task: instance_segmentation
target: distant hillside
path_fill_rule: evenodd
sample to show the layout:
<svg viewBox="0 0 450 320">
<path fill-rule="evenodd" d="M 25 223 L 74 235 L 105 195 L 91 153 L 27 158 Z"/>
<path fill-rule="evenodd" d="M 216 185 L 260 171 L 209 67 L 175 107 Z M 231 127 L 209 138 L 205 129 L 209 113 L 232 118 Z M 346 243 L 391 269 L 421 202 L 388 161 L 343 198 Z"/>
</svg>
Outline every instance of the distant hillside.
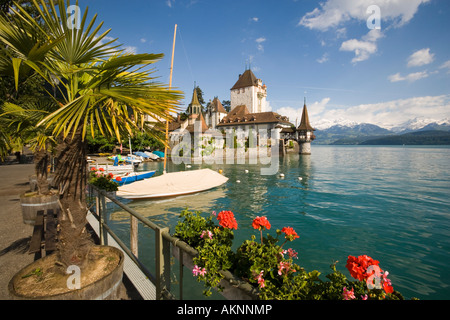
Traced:
<svg viewBox="0 0 450 320">
<path fill-rule="evenodd" d="M 364 123 L 349 126 L 341 125 L 335 125 L 329 128 L 322 130 L 316 130 L 315 133 L 316 137 L 315 144 L 358 144 L 370 138 L 375 138 L 380 137 L 394 133 L 388 130 L 372 124 Z"/>
<path fill-rule="evenodd" d="M 369 139 L 364 141 L 358 144 L 365 145 L 450 145 L 450 131 L 430 130 L 421 130 L 414 132 L 398 135 L 393 135 L 384 137 Z"/>
<path fill-rule="evenodd" d="M 396 127 L 391 130 L 386 129 L 373 124 L 363 123 L 359 124 L 344 120 L 340 123 L 334 124 L 329 127 L 322 126 L 323 129 L 315 131 L 316 139 L 314 144 L 339 145 L 433 145 L 450 145 L 450 119 L 445 119 L 438 121 L 419 119 L 415 119 L 406 122 L 401 126 Z"/>
</svg>

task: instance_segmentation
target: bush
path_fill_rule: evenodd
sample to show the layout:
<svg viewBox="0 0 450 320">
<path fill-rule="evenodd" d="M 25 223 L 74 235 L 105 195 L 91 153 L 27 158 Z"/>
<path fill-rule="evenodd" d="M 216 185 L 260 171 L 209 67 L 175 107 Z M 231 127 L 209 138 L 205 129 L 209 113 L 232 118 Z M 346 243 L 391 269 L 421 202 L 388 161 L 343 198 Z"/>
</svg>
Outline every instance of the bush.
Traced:
<svg viewBox="0 0 450 320">
<path fill-rule="evenodd" d="M 263 230 L 268 230 L 272 227 L 266 217 L 256 217 L 252 223 L 253 228 L 259 231 L 259 242 L 253 234 L 251 239 L 244 241 L 234 253 L 231 248 L 234 237 L 232 229 L 237 229 L 238 225 L 231 211 L 222 211 L 217 215 L 218 225 L 213 221 L 215 211 L 207 217 L 202 217 L 200 212 L 192 212 L 187 209 L 180 214 L 181 219 L 176 226 L 174 235 L 187 243 L 199 252 L 193 260 L 194 264 L 193 274 L 198 277 L 198 281 L 204 282 L 206 289 L 203 293 L 209 297 L 212 288 L 222 289 L 219 284 L 223 277 L 221 270 L 227 270 L 249 283 L 259 290 L 259 299 L 284 299 L 332 300 L 403 299 L 402 295 L 394 290 L 390 281 L 387 277 L 389 273 L 379 268 L 379 262 L 365 255 L 357 257 L 349 256 L 346 267 L 355 280 L 348 280 L 346 276 L 336 269 L 336 262 L 330 266 L 332 272 L 325 276 L 327 280 L 320 279 L 320 273 L 316 270 L 309 272 L 294 262 L 298 257 L 298 253 L 291 248 L 284 248 L 284 246 L 300 237 L 293 228 L 287 227 L 276 230 L 276 237 L 269 235 L 263 238 Z M 284 242 L 279 245 L 280 240 Z"/>
</svg>

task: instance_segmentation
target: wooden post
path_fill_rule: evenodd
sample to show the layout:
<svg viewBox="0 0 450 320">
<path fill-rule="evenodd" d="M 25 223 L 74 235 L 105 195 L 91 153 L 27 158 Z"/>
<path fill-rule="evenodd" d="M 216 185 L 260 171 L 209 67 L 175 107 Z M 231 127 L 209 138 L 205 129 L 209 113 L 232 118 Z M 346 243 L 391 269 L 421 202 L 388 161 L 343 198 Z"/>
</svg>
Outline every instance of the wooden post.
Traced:
<svg viewBox="0 0 450 320">
<path fill-rule="evenodd" d="M 100 197 L 100 195 L 97 190 L 95 195 L 96 201 L 96 213 L 99 218 L 99 234 L 100 242 L 103 246 L 103 229 L 101 224 L 102 218 L 102 211 Z"/>
<path fill-rule="evenodd" d="M 133 254 L 137 257 L 138 257 L 138 219 L 132 215 L 130 215 L 130 249 Z"/>
<path fill-rule="evenodd" d="M 163 228 L 157 227 L 155 230 L 155 257 L 156 265 L 155 269 L 156 281 L 156 300 L 160 300 L 163 298 L 162 294 L 164 289 L 170 290 L 170 243 L 169 243 L 163 239 L 162 234 L 164 232 L 169 232 L 169 227 Z"/>
<path fill-rule="evenodd" d="M 184 272 L 183 268 L 184 260 L 184 251 L 183 251 L 180 246 L 178 249 L 179 251 L 179 295 L 180 295 L 179 299 L 182 300 L 183 300 L 183 280 Z"/>
<path fill-rule="evenodd" d="M 104 225 L 106 222 L 106 200 L 105 196 L 100 194 L 101 206 L 100 214 L 99 218 L 100 236 L 101 245 L 108 245 L 107 237 L 107 233 L 105 232 Z"/>
</svg>

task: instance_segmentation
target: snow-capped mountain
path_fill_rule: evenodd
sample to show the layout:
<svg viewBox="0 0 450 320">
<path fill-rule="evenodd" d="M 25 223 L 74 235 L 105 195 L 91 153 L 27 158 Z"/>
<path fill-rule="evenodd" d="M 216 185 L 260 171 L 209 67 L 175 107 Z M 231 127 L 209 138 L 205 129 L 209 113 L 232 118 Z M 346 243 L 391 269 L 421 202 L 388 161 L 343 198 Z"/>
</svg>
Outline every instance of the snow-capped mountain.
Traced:
<svg viewBox="0 0 450 320">
<path fill-rule="evenodd" d="M 386 129 L 395 133 L 408 132 L 425 129 L 433 130 L 438 129 L 442 129 L 446 130 L 446 126 L 450 127 L 450 119 L 446 118 L 441 120 L 430 119 L 426 118 L 420 118 L 416 117 L 416 118 L 408 120 L 404 122 L 397 125 L 390 126 L 384 125 L 377 125 L 378 127 Z M 343 127 L 353 129 L 356 127 L 365 124 L 349 120 L 340 118 L 334 120 L 322 119 L 316 122 L 312 123 L 313 127 L 318 130 L 325 130 L 329 129 L 333 127 Z"/>
<path fill-rule="evenodd" d="M 437 120 L 420 118 L 415 118 L 396 126 L 382 127 L 374 124 L 364 123 L 357 123 L 353 121 L 343 119 L 331 120 L 321 120 L 311 124 L 317 131 L 315 132 L 316 138 L 315 143 L 320 144 L 358 144 L 371 139 L 379 138 L 404 134 L 417 131 L 446 131 L 450 132 L 450 119 Z"/>
<path fill-rule="evenodd" d="M 326 119 L 322 119 L 317 122 L 315 122 L 311 125 L 317 130 L 324 130 L 334 126 L 352 127 L 358 124 L 357 122 L 340 118 L 341 119 L 330 120 Z"/>
<path fill-rule="evenodd" d="M 446 119 L 439 120 L 422 118 L 415 118 L 407 121 L 397 126 L 390 128 L 390 130 L 396 133 L 403 133 L 420 130 L 428 130 L 445 129 L 446 126 L 450 127 L 450 119 L 446 118 Z"/>
</svg>

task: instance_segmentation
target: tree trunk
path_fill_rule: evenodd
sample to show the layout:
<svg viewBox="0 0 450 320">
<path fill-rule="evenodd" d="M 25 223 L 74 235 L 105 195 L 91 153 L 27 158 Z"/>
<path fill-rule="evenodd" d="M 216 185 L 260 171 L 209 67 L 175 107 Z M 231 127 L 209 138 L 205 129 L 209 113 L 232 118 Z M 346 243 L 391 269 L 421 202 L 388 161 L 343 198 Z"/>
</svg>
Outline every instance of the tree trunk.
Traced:
<svg viewBox="0 0 450 320">
<path fill-rule="evenodd" d="M 48 194 L 50 189 L 48 181 L 48 166 L 50 163 L 50 156 L 47 147 L 39 149 L 34 152 L 35 173 L 36 173 L 37 184 L 38 194 Z"/>
<path fill-rule="evenodd" d="M 59 261 L 60 261 L 64 270 L 70 265 L 77 265 L 82 269 L 88 253 L 94 243 L 86 230 L 86 226 L 87 222 L 86 217 L 88 210 L 86 206 L 86 196 L 85 192 L 88 174 L 86 157 L 87 153 L 87 146 L 86 142 L 82 140 L 81 129 L 78 129 L 72 139 L 72 132 L 64 139 L 61 135 L 58 140 L 55 176 L 55 185 L 58 186 L 60 194 L 61 212 L 59 220 L 60 228 L 58 246 Z"/>
</svg>

